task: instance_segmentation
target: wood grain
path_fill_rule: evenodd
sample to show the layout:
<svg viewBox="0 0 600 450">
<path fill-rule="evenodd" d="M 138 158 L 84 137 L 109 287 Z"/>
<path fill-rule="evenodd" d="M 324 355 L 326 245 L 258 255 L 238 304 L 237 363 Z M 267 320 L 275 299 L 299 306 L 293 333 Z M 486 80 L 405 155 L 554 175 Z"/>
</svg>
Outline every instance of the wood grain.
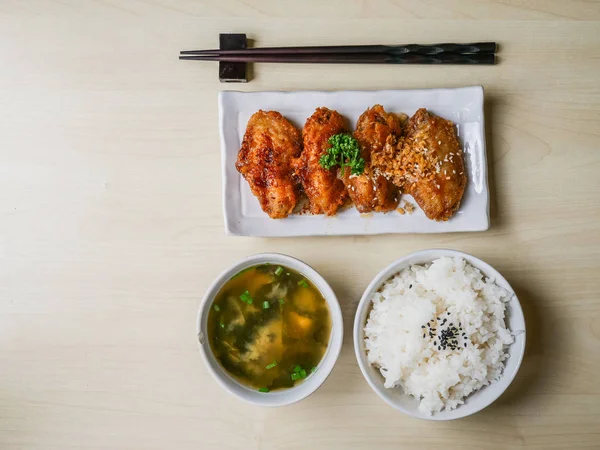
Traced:
<svg viewBox="0 0 600 450">
<path fill-rule="evenodd" d="M 596 1 L 329 1 L 237 1 L 95 0 L 27 1 L 7 0 L 0 3 L 0 429 L 1 449 L 352 449 L 600 449 L 600 296 L 600 128 L 600 4 Z M 250 239 L 225 237 L 223 229 L 217 110 L 217 64 L 178 62 L 179 49 L 216 47 L 219 32 L 244 32 L 259 46 L 498 41 L 501 63 L 493 67 L 405 67 L 256 65 L 252 82 L 235 88 L 245 90 L 359 89 L 450 87 L 482 84 L 486 91 L 486 118 L 493 200 L 493 225 L 489 232 L 427 236 L 391 236 L 288 239 Z M 480 414 L 452 423 L 420 422 L 393 411 L 374 394 L 362 378 L 354 357 L 350 332 L 356 304 L 368 282 L 386 264 L 407 252 L 430 247 L 447 247 L 470 252 L 496 266 L 514 286 L 525 310 L 528 332 L 526 359 L 514 384 L 498 402 Z M 344 348 L 332 376 L 316 394 L 296 405 L 277 410 L 256 408 L 241 403 L 218 388 L 200 360 L 195 341 L 195 317 L 200 297 L 214 277 L 238 258 L 261 251 L 277 251 L 298 257 L 312 265 L 329 280 L 341 300 L 346 327 Z"/>
</svg>

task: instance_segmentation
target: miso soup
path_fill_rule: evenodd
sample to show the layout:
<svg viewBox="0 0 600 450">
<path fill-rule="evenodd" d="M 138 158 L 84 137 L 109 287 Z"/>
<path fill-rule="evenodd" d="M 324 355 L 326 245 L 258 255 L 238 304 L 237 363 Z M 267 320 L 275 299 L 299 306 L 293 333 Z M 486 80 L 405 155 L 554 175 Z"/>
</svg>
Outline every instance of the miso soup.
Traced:
<svg viewBox="0 0 600 450">
<path fill-rule="evenodd" d="M 224 369 L 244 385 L 266 392 L 272 390 L 292 387 L 307 377 L 315 370 L 327 349 L 331 330 L 331 320 L 327 303 L 318 289 L 307 279 L 297 272 L 284 266 L 267 264 L 251 267 L 237 274 L 222 287 L 214 299 L 208 318 L 208 337 L 212 351 Z"/>
</svg>

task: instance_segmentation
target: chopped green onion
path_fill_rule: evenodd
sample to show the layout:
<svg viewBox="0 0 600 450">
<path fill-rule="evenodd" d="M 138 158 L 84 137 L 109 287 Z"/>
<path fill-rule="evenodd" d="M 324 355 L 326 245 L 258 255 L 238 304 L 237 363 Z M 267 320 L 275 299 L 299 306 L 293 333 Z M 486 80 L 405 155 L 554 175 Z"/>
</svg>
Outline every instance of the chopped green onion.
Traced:
<svg viewBox="0 0 600 450">
<path fill-rule="evenodd" d="M 310 372 L 311 373 L 312 373 L 316 372 L 317 368 L 316 366 L 312 368 Z"/>
<path fill-rule="evenodd" d="M 264 301 L 263 304 L 263 309 L 267 309 L 270 308 L 270 304 L 269 301 Z"/>
<path fill-rule="evenodd" d="M 260 392 L 266 393 L 269 392 L 269 388 L 263 387 L 262 387 L 257 390 Z"/>
<path fill-rule="evenodd" d="M 273 368 L 277 366 L 277 362 L 274 360 L 271 364 L 267 365 L 266 368 L 268 370 Z"/>
<path fill-rule="evenodd" d="M 302 369 L 299 373 L 300 377 L 303 379 L 307 377 L 307 373 L 305 369 Z"/>
<path fill-rule="evenodd" d="M 216 304 L 215 303 L 213 307 L 216 312 L 219 312 L 220 311 L 220 307 Z"/>
<path fill-rule="evenodd" d="M 280 266 L 278 266 L 275 271 L 275 275 L 280 276 L 283 272 L 284 269 Z"/>
<path fill-rule="evenodd" d="M 221 328 L 225 328 L 225 323 L 224 325 L 223 321 L 219 321 L 221 322 L 219 324 Z"/>
<path fill-rule="evenodd" d="M 282 306 L 285 302 L 285 300 L 283 299 L 279 299 L 279 302 Z"/>
<path fill-rule="evenodd" d="M 297 373 L 292 373 L 291 375 L 291 379 L 294 381 L 298 380 L 299 378 L 300 380 L 300 375 Z"/>
<path fill-rule="evenodd" d="M 297 365 L 296 365 L 293 370 L 295 372 L 293 373 L 298 373 L 302 370 L 301 366 Z"/>
<path fill-rule="evenodd" d="M 248 290 L 245 291 L 245 292 L 240 295 L 240 299 L 244 302 L 250 304 L 252 304 L 253 300 Z"/>
<path fill-rule="evenodd" d="M 305 288 L 308 288 L 309 286 L 306 280 L 305 279 L 303 279 L 301 280 L 297 283 L 300 287 L 301 286 Z"/>
</svg>

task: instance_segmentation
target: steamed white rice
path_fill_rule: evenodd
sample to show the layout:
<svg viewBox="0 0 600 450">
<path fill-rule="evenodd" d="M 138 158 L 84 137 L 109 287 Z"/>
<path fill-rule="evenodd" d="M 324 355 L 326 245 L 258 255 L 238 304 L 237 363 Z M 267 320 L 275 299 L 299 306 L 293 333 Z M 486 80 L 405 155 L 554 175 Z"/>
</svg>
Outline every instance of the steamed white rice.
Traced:
<svg viewBox="0 0 600 450">
<path fill-rule="evenodd" d="M 510 293 L 482 275 L 480 271 L 461 258 L 443 257 L 426 266 L 414 265 L 388 280 L 372 298 L 372 307 L 365 329 L 365 341 L 369 362 L 379 369 L 384 378 L 386 388 L 398 388 L 420 400 L 419 411 L 428 414 L 458 407 L 469 394 L 495 381 L 500 377 L 507 357 L 507 348 L 514 340 L 505 323 L 506 302 L 510 300 Z M 447 349 L 441 348 L 440 334 L 454 328 L 460 331 L 447 341 Z"/>
</svg>

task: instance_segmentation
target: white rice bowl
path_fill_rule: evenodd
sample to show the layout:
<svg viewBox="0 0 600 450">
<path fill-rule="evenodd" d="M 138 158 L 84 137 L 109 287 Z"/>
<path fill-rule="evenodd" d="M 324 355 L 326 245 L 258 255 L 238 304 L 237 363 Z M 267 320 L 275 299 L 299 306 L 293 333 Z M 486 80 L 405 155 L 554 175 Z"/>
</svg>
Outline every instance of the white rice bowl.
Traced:
<svg viewBox="0 0 600 450">
<path fill-rule="evenodd" d="M 499 379 L 508 356 L 507 349 L 514 339 L 505 322 L 506 304 L 513 294 L 494 283 L 494 279 L 486 279 L 480 271 L 462 258 L 442 257 L 427 265 L 413 265 L 386 281 L 372 297 L 372 306 L 364 331 L 368 363 L 378 368 L 385 380 L 384 388 L 397 389 L 420 400 L 419 410 L 427 415 L 447 409 L 456 409 L 468 395 Z"/>
</svg>

